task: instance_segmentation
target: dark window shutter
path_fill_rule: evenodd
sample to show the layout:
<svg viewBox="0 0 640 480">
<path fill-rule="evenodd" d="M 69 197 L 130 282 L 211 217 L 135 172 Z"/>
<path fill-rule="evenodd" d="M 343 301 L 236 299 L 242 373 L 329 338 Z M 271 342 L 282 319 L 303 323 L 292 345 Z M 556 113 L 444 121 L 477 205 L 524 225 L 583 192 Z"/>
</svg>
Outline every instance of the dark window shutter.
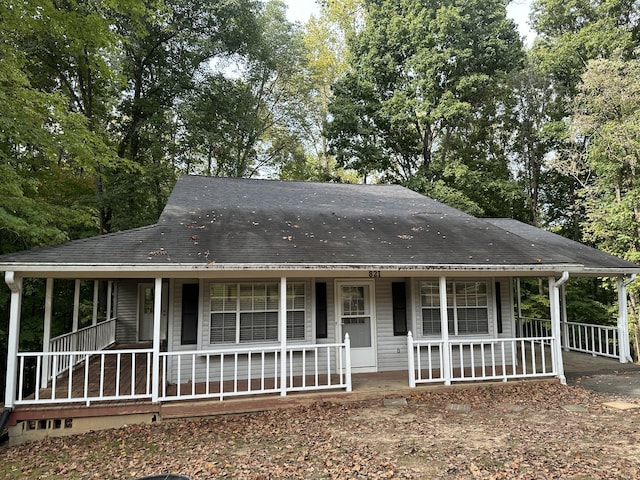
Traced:
<svg viewBox="0 0 640 480">
<path fill-rule="evenodd" d="M 198 326 L 199 289 L 199 284 L 184 284 L 182 287 L 182 314 L 181 337 L 181 345 L 188 345 L 197 344 Z"/>
<path fill-rule="evenodd" d="M 501 286 L 500 282 L 495 282 L 495 290 L 496 308 L 497 330 L 498 334 L 504 333 L 503 332 L 502 306 L 501 297 Z"/>
<path fill-rule="evenodd" d="M 392 289 L 393 319 L 393 324 L 394 336 L 407 335 L 408 331 L 407 324 L 407 310 L 406 287 L 405 282 L 392 282 Z"/>
<path fill-rule="evenodd" d="M 327 284 L 324 282 L 318 282 L 315 286 L 316 317 L 316 338 L 322 339 L 328 337 L 327 299 Z"/>
</svg>

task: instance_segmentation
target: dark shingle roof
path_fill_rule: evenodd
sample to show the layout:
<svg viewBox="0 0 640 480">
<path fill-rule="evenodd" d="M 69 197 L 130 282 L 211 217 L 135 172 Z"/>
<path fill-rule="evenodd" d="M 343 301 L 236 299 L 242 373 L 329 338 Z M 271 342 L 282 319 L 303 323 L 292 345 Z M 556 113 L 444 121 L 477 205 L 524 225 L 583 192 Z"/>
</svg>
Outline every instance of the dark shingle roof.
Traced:
<svg viewBox="0 0 640 480">
<path fill-rule="evenodd" d="M 629 268 L 629 262 L 596 249 L 545 230 L 511 219 L 485 219 L 489 222 L 500 228 L 519 236 L 534 244 L 546 246 L 545 248 L 552 249 L 572 259 L 574 262 L 583 264 L 585 267 L 594 269 L 615 267 L 624 268 Z"/>
<path fill-rule="evenodd" d="M 535 239 L 529 230 L 516 227 L 519 222 L 479 219 L 399 186 L 385 185 L 354 185 L 185 176 L 178 181 L 157 224 L 151 226 L 0 257 L 0 268 L 7 270 L 5 262 L 18 263 L 164 265 L 169 269 L 195 264 L 212 266 L 229 264 L 292 265 L 379 265 L 410 266 L 414 265 L 504 266 L 581 265 L 591 261 L 592 256 L 583 253 L 580 243 L 563 244 L 541 233 Z M 599 252 L 595 266 L 603 268 L 634 268 L 631 264 Z"/>
</svg>

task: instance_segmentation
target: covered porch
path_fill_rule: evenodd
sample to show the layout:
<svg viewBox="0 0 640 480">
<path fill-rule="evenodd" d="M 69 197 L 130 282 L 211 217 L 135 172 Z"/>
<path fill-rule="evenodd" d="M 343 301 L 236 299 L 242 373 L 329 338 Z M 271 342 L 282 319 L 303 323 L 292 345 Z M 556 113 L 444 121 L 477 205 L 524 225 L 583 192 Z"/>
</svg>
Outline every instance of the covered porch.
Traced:
<svg viewBox="0 0 640 480">
<path fill-rule="evenodd" d="M 8 272 L 6 276 L 7 284 L 12 287 L 11 322 L 5 407 L 60 404 L 103 404 L 107 402 L 142 401 L 154 404 L 205 399 L 227 400 L 233 397 L 264 395 L 286 395 L 296 392 L 312 392 L 320 390 L 353 390 L 351 342 L 347 334 L 342 342 L 290 344 L 283 334 L 277 344 L 246 346 L 168 351 L 160 338 L 166 293 L 162 278 L 155 278 L 151 309 L 152 319 L 152 341 L 130 344 L 116 344 L 117 316 L 112 307 L 115 292 L 112 281 L 108 282 L 105 318 L 81 329 L 77 329 L 78 289 L 75 294 L 74 331 L 49 339 L 52 315 L 53 278 L 46 279 L 43 350 L 39 352 L 18 352 L 18 335 L 20 320 L 21 281 Z M 459 382 L 492 381 L 556 377 L 565 382 L 564 351 L 572 351 L 613 358 L 622 363 L 630 361 L 626 309 L 626 282 L 621 278 L 617 281 L 620 303 L 617 327 L 567 322 L 563 287 L 570 275 L 566 273 L 559 277 L 549 276 L 549 319 L 526 319 L 518 313 L 513 337 L 486 338 L 449 336 L 447 277 L 440 276 L 440 338 L 415 337 L 410 330 L 406 336 L 406 369 L 397 370 L 409 388 L 424 384 L 449 384 Z M 286 332 L 286 301 L 287 277 L 280 277 L 279 329 Z M 96 286 L 94 300 L 95 313 L 98 296 Z M 409 324 L 415 326 L 415 317 Z"/>
</svg>

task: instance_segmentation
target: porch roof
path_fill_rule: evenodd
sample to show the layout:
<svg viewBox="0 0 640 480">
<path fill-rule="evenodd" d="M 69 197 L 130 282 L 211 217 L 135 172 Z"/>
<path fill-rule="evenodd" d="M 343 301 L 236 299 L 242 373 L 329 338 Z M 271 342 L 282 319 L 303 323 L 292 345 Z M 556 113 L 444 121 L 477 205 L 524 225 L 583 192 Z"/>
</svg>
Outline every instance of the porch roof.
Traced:
<svg viewBox="0 0 640 480">
<path fill-rule="evenodd" d="M 61 272 L 85 271 L 126 274 L 146 272 L 183 272 L 229 270 L 339 270 L 370 269 L 413 271 L 470 271 L 485 272 L 508 271 L 595 273 L 619 275 L 640 272 L 638 266 L 575 242 L 510 219 L 480 219 L 472 216 L 399 186 L 389 185 L 358 185 L 184 176 L 179 179 L 158 222 L 154 225 L 22 252 L 0 256 L 0 271 Z"/>
</svg>

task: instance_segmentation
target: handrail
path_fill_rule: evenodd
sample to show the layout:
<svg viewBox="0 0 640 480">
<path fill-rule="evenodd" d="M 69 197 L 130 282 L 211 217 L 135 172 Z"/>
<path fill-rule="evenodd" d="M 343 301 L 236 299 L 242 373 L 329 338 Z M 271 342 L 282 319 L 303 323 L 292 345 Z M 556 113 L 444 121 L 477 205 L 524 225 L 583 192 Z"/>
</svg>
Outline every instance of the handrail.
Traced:
<svg viewBox="0 0 640 480">
<path fill-rule="evenodd" d="M 590 354 L 594 356 L 601 356 L 613 358 L 619 358 L 619 349 L 618 326 L 594 324 L 571 321 L 561 321 L 561 339 L 562 347 L 567 350 Z M 543 323 L 545 328 L 552 323 L 550 319 L 527 317 L 519 317 L 519 321 L 529 322 L 534 325 L 533 329 L 534 333 L 539 333 Z"/>
<path fill-rule="evenodd" d="M 288 345 L 286 349 L 286 383 L 281 380 L 281 348 L 277 345 L 266 347 L 242 347 L 234 349 L 220 349 L 160 352 L 161 401 L 178 400 L 186 400 L 215 397 L 221 399 L 234 396 L 343 388 L 351 392 L 350 342 L 346 339 L 344 343 L 312 344 Z"/>
<path fill-rule="evenodd" d="M 99 322 L 94 325 L 90 325 L 82 328 L 74 332 L 70 332 L 63 334 L 57 336 L 53 338 L 51 338 L 50 342 L 58 341 L 67 337 L 70 337 L 92 329 L 97 327 L 102 326 L 110 322 L 116 322 L 118 318 L 114 317 L 113 318 Z"/>
<path fill-rule="evenodd" d="M 410 333 L 407 337 L 409 357 L 409 384 L 413 387 L 420 383 L 463 381 L 504 380 L 519 378 L 554 376 L 557 374 L 552 354 L 554 338 L 549 336 L 518 338 L 466 339 L 452 339 L 445 343 L 440 339 L 429 340 L 425 339 L 414 340 Z M 447 370 L 443 363 L 443 349 L 447 349 L 451 364 Z"/>
</svg>

